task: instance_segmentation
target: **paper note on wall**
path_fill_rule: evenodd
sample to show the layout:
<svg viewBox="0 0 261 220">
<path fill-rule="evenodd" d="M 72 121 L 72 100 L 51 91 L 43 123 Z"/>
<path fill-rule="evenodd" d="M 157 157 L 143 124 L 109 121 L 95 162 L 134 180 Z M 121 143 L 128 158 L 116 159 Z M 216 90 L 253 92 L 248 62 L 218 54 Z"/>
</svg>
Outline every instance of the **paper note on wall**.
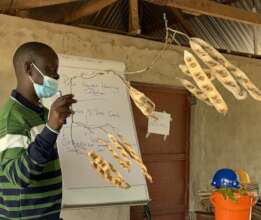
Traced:
<svg viewBox="0 0 261 220">
<path fill-rule="evenodd" d="M 168 136 L 170 132 L 170 128 L 171 116 L 169 113 L 163 112 L 158 112 L 156 111 L 152 114 L 154 115 L 159 119 L 155 120 L 155 119 L 150 117 L 148 120 L 148 133 L 160 134 L 161 135 Z"/>
</svg>

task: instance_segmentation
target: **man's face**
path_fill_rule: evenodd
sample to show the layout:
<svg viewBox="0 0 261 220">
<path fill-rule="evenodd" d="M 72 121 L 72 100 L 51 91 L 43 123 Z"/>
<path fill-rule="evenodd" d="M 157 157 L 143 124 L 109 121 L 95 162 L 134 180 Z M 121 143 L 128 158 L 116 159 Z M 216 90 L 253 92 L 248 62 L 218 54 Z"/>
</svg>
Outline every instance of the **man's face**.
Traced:
<svg viewBox="0 0 261 220">
<path fill-rule="evenodd" d="M 47 53 L 45 57 L 41 59 L 37 59 L 34 64 L 38 67 L 36 69 L 32 64 L 31 67 L 31 76 L 34 82 L 39 84 L 43 84 L 43 78 L 42 76 L 37 69 L 38 68 L 41 72 L 44 75 L 52 78 L 57 80 L 59 79 L 58 68 L 58 59 L 56 56 L 48 54 Z"/>
</svg>

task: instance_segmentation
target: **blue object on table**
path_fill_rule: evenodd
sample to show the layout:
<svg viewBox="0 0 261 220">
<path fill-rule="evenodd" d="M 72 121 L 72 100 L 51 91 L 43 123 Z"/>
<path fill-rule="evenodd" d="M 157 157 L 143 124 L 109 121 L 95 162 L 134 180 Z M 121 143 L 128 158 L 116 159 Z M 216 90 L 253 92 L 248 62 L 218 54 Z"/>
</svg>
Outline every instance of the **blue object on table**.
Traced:
<svg viewBox="0 0 261 220">
<path fill-rule="evenodd" d="M 238 188 L 236 189 L 240 188 L 240 183 L 237 174 L 231 169 L 225 168 L 217 171 L 216 172 L 212 180 L 211 185 L 216 188 Z"/>
</svg>

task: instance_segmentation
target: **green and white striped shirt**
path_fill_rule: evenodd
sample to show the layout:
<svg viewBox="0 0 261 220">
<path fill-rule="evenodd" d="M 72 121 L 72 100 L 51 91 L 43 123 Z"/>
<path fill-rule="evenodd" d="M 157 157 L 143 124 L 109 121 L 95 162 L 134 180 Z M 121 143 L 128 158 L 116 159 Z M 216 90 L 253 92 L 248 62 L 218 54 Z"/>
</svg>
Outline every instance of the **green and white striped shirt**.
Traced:
<svg viewBox="0 0 261 220">
<path fill-rule="evenodd" d="M 48 115 L 48 110 L 32 104 L 16 91 L 13 91 L 11 96 L 7 102 L 0 110 L 0 220 L 10 219 L 14 220 L 18 219 L 45 220 L 54 220 L 59 219 L 62 196 L 62 182 L 59 158 L 56 145 L 57 133 L 49 128 L 46 124 Z"/>
</svg>

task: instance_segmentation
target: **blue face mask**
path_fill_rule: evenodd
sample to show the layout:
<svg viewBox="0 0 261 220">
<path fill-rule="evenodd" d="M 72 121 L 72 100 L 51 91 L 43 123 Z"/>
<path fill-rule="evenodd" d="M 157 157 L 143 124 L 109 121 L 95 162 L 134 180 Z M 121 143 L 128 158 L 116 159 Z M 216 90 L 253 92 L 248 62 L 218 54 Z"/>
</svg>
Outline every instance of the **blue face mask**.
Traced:
<svg viewBox="0 0 261 220">
<path fill-rule="evenodd" d="M 33 84 L 35 92 L 39 99 L 40 98 L 48 98 L 54 96 L 58 91 L 58 81 L 54 79 L 43 74 L 37 66 L 33 63 L 32 64 L 36 70 L 40 73 L 43 78 L 43 84 L 39 84 L 34 82 L 30 75 L 30 78 Z"/>
</svg>

